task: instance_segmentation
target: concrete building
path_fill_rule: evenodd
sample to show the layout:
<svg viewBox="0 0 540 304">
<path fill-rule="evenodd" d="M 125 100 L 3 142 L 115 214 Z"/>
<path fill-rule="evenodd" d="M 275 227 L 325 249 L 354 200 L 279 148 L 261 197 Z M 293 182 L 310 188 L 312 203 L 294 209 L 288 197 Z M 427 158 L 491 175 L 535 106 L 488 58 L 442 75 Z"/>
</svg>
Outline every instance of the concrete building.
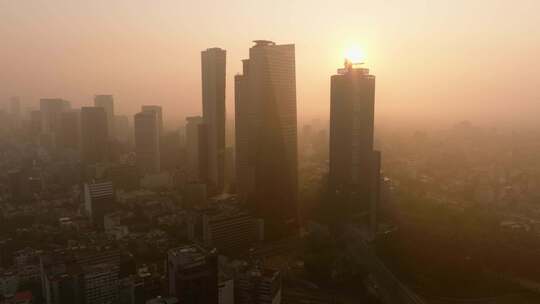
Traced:
<svg viewBox="0 0 540 304">
<path fill-rule="evenodd" d="M 100 107 L 81 107 L 81 158 L 84 164 L 89 165 L 108 161 L 109 152 L 108 139 L 107 118 L 105 110 Z"/>
<path fill-rule="evenodd" d="M 375 225 L 376 208 L 379 197 L 380 163 L 380 152 L 374 150 L 374 115 L 375 93 L 375 77 L 369 74 L 370 70 L 346 61 L 345 67 L 339 70 L 337 75 L 331 77 L 330 141 L 329 186 L 332 193 L 344 193 L 350 196 L 341 208 L 347 212 L 370 214 L 370 223 Z"/>
<path fill-rule="evenodd" d="M 262 269 L 258 267 L 251 266 L 241 272 L 236 279 L 235 291 L 236 303 L 239 304 L 280 304 L 282 299 L 282 280 L 280 272 L 276 270 L 266 269 Z"/>
<path fill-rule="evenodd" d="M 186 117 L 186 152 L 187 162 L 186 166 L 187 172 L 187 178 L 188 182 L 199 182 L 206 183 L 207 177 L 207 145 L 207 129 L 202 117 L 198 116 Z"/>
<path fill-rule="evenodd" d="M 80 134 L 81 130 L 80 125 L 80 111 L 71 110 L 73 111 L 62 112 L 60 118 L 60 128 L 57 143 L 59 147 L 63 149 L 78 150 L 80 146 Z"/>
<path fill-rule="evenodd" d="M 92 222 L 98 229 L 103 230 L 104 228 L 104 217 L 107 213 L 112 211 L 114 207 L 115 201 L 114 190 L 112 182 L 103 182 L 99 183 L 94 183 L 90 184 L 86 183 L 84 187 L 84 199 L 85 209 Z"/>
<path fill-rule="evenodd" d="M 202 231 L 201 240 L 206 248 L 217 248 L 219 252 L 228 255 L 238 254 L 247 252 L 249 248 L 253 246 L 258 242 L 262 241 L 264 237 L 264 225 L 262 220 L 255 218 L 249 214 L 236 208 L 230 208 L 227 206 L 215 206 L 217 207 L 204 210 L 201 214 Z"/>
<path fill-rule="evenodd" d="M 118 296 L 118 281 L 120 273 L 120 251 L 113 247 L 108 246 L 90 247 L 82 246 L 41 254 L 40 259 L 41 275 L 43 295 L 46 304 L 92 304 L 115 303 Z"/>
<path fill-rule="evenodd" d="M 40 99 L 41 127 L 41 133 L 46 135 L 50 137 L 53 144 L 53 147 L 58 132 L 60 128 L 60 117 L 61 113 L 66 111 L 70 109 L 70 104 L 68 101 L 58 98 L 44 98 Z"/>
<path fill-rule="evenodd" d="M 221 193 L 224 187 L 225 167 L 225 128 L 226 110 L 225 106 L 226 66 L 226 51 L 219 48 L 211 48 L 201 52 L 202 82 L 202 99 L 203 119 L 207 129 L 207 180 L 209 190 L 213 193 Z"/>
<path fill-rule="evenodd" d="M 192 304 L 198 303 L 217 304 L 219 296 L 218 293 L 218 273 L 217 254 L 214 252 L 208 252 L 201 247 L 196 245 L 187 245 L 169 250 L 167 267 L 169 283 L 169 294 L 179 299 L 179 303 Z"/>
<path fill-rule="evenodd" d="M 114 116 L 115 118 L 114 109 L 114 99 L 113 95 L 94 95 L 94 106 L 103 108 L 105 111 L 107 119 L 107 126 L 108 134 L 110 138 L 115 138 L 115 127 Z"/>
<path fill-rule="evenodd" d="M 297 227 L 297 201 L 298 183 L 296 93 L 295 62 L 295 46 L 291 44 L 285 45 L 277 45 L 272 41 L 257 40 L 249 52 L 249 59 L 243 61 L 243 74 L 235 76 L 235 87 L 237 174 L 238 193 L 244 198 L 253 197 L 249 201 L 253 204 L 258 214 L 264 218 L 265 224 L 273 236 L 288 234 Z"/>
<path fill-rule="evenodd" d="M 155 111 L 143 111 L 138 113 L 134 117 L 135 141 L 136 160 L 137 166 L 141 175 L 160 173 L 160 141 L 159 118 Z"/>
<path fill-rule="evenodd" d="M 144 112 L 149 111 L 155 113 L 157 117 L 158 128 L 159 132 L 159 136 L 162 136 L 163 134 L 163 117 L 162 108 L 161 106 L 153 105 L 144 105 L 141 107 L 141 111 Z"/>
</svg>

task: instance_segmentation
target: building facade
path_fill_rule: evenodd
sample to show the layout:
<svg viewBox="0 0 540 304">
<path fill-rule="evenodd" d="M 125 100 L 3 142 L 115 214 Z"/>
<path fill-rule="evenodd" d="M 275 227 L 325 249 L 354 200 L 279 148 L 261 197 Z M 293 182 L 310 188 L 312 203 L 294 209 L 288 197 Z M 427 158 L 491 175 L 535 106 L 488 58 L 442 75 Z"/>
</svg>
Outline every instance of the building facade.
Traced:
<svg viewBox="0 0 540 304">
<path fill-rule="evenodd" d="M 207 169 L 207 154 L 208 150 L 207 145 L 208 144 L 207 137 L 207 128 L 202 117 L 198 116 L 186 117 L 186 162 L 187 178 L 188 182 L 206 183 L 208 170 Z"/>
<path fill-rule="evenodd" d="M 375 210 L 379 195 L 380 165 L 380 152 L 374 150 L 374 116 L 375 94 L 375 77 L 369 74 L 369 69 L 346 62 L 345 68 L 338 70 L 338 74 L 331 77 L 330 141 L 329 186 L 331 193 L 342 193 L 349 197 L 343 201 L 343 209 L 353 213 L 366 213 L 370 215 L 370 220 L 374 225 L 375 217 Z"/>
<path fill-rule="evenodd" d="M 169 250 L 167 267 L 169 282 L 169 294 L 178 298 L 180 303 L 193 304 L 205 303 L 206 304 L 217 304 L 219 296 L 218 291 L 218 273 L 217 254 L 214 252 L 209 252 L 196 245 L 187 245 Z"/>
<path fill-rule="evenodd" d="M 114 209 L 115 199 L 114 190 L 112 182 L 102 182 L 100 183 L 86 183 L 84 187 L 84 202 L 86 211 L 93 223 L 99 230 L 104 231 L 104 216 Z"/>
<path fill-rule="evenodd" d="M 108 161 L 109 148 L 108 143 L 107 117 L 104 109 L 100 107 L 81 107 L 81 159 L 86 165 L 90 165 Z"/>
<path fill-rule="evenodd" d="M 163 136 L 163 113 L 162 108 L 161 106 L 153 105 L 144 105 L 140 108 L 142 112 L 151 112 L 155 113 L 157 117 L 158 131 L 159 136 Z"/>
<path fill-rule="evenodd" d="M 252 204 L 257 214 L 263 218 L 270 236 L 289 233 L 297 227 L 298 162 L 297 157 L 297 124 L 295 58 L 295 46 L 291 44 L 285 45 L 277 45 L 272 41 L 257 40 L 249 52 L 249 59 L 243 61 L 243 74 L 236 77 L 235 82 L 236 134 L 238 193 Z"/>
<path fill-rule="evenodd" d="M 202 82 L 202 97 L 203 119 L 207 129 L 207 177 L 208 187 L 211 192 L 219 193 L 223 190 L 225 174 L 225 126 L 226 112 L 225 103 L 226 51 L 219 48 L 211 48 L 201 52 Z"/>
<path fill-rule="evenodd" d="M 159 123 L 158 117 L 155 111 L 143 111 L 134 116 L 135 141 L 136 159 L 137 166 L 141 174 L 154 174 L 160 172 L 160 146 Z"/>
</svg>

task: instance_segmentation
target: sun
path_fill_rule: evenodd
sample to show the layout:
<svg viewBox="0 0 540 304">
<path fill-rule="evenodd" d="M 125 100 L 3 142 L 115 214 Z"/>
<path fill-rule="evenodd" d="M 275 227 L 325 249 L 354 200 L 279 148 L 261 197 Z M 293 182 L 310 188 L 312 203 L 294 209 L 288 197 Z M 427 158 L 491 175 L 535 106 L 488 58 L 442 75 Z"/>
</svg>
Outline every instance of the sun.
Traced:
<svg viewBox="0 0 540 304">
<path fill-rule="evenodd" d="M 365 53 L 362 49 L 362 48 L 356 45 L 355 45 L 348 47 L 345 51 L 344 56 L 346 60 L 352 62 L 350 63 L 357 64 L 364 63 L 366 58 Z"/>
</svg>

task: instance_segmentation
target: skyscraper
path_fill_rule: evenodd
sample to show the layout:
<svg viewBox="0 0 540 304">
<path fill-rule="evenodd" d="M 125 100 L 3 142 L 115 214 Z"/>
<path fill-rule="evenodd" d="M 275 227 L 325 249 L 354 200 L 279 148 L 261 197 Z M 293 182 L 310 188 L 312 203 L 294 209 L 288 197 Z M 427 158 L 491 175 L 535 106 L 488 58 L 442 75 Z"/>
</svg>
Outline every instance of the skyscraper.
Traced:
<svg viewBox="0 0 540 304">
<path fill-rule="evenodd" d="M 202 80 L 202 99 L 203 117 L 207 130 L 208 151 L 207 156 L 207 180 L 210 191 L 221 192 L 223 189 L 225 172 L 224 174 L 225 140 L 225 91 L 226 59 L 226 51 L 219 48 L 211 48 L 201 52 Z"/>
<path fill-rule="evenodd" d="M 41 124 L 41 133 L 50 136 L 50 141 L 54 144 L 60 125 L 60 114 L 65 111 L 69 110 L 70 106 L 69 102 L 65 100 L 58 98 L 44 98 L 40 100 Z"/>
<path fill-rule="evenodd" d="M 157 115 L 159 134 L 158 132 L 159 136 L 162 136 L 163 134 L 163 119 L 162 108 L 161 106 L 153 105 L 144 105 L 141 107 L 141 111 L 148 111 L 153 112 Z"/>
<path fill-rule="evenodd" d="M 206 125 L 205 125 L 202 117 L 198 116 L 186 117 L 186 136 L 187 158 L 187 178 L 189 182 L 195 182 L 206 183 L 207 165 L 207 138 Z"/>
<path fill-rule="evenodd" d="M 134 116 L 135 139 L 136 157 L 137 166 L 141 174 L 151 174 L 160 172 L 160 143 L 158 119 L 156 112 L 152 111 L 142 111 Z"/>
<path fill-rule="evenodd" d="M 115 136 L 114 119 L 114 100 L 113 95 L 95 95 L 94 100 L 94 106 L 104 108 L 107 118 L 107 125 L 109 137 L 113 138 Z"/>
<path fill-rule="evenodd" d="M 100 107 L 81 107 L 81 155 L 82 161 L 87 165 L 108 161 L 108 155 L 109 151 L 108 142 L 107 119 L 105 110 Z"/>
<path fill-rule="evenodd" d="M 77 150 L 79 149 L 80 133 L 80 112 L 75 110 L 63 112 L 60 117 L 60 128 L 57 142 L 59 147 L 66 149 Z"/>
<path fill-rule="evenodd" d="M 342 209 L 351 212 L 366 212 L 371 215 L 371 225 L 375 220 L 375 208 L 377 204 L 379 193 L 380 159 L 380 152 L 374 150 L 374 115 L 375 93 L 375 77 L 369 74 L 369 70 L 346 61 L 345 68 L 338 70 L 338 74 L 331 77 L 330 142 L 329 185 L 331 193 L 341 192 L 350 195 Z"/>
<path fill-rule="evenodd" d="M 257 40 L 249 52 L 250 58 L 244 61 L 243 75 L 237 76 L 235 80 L 235 98 L 237 138 L 237 177 L 239 181 L 239 194 L 244 197 L 250 197 L 249 201 L 253 204 L 257 213 L 264 218 L 269 236 L 286 233 L 297 224 L 297 127 L 296 104 L 295 53 L 295 46 L 291 44 L 285 45 L 277 45 L 272 41 Z"/>
</svg>

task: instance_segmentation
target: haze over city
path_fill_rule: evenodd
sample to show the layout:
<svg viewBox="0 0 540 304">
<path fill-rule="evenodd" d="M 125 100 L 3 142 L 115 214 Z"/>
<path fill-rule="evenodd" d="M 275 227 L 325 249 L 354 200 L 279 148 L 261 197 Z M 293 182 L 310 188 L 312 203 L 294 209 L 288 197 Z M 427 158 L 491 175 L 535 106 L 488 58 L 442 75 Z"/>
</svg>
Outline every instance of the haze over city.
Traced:
<svg viewBox="0 0 540 304">
<path fill-rule="evenodd" d="M 0 0 L 0 217 L 0 304 L 540 304 L 540 120 L 540 4 L 537 0 L 375 1 L 260 1 L 26 0 Z"/>
<path fill-rule="evenodd" d="M 536 89 L 540 81 L 540 63 L 536 58 L 540 50 L 540 27 L 536 14 L 540 5 L 537 1 L 417 1 L 228 1 L 224 2 L 204 1 L 68 1 L 15 1 L 3 0 L 0 4 L 2 50 L 0 84 L 0 96 L 20 96 L 25 104 L 36 105 L 39 98 L 60 96 L 78 105 L 89 105 L 95 92 L 115 94 L 118 112 L 133 115 L 142 104 L 158 103 L 164 106 L 166 125 L 179 126 L 185 117 L 200 111 L 200 69 L 198 63 L 201 49 L 217 46 L 227 49 L 227 111 L 229 119 L 233 113 L 233 76 L 241 70 L 241 60 L 245 57 L 253 39 L 267 39 L 296 44 L 299 121 L 328 114 L 328 76 L 342 63 L 345 50 L 354 45 L 361 47 L 366 54 L 366 65 L 378 76 L 377 91 L 377 123 L 408 122 L 453 122 L 468 119 L 480 122 L 533 123 L 540 106 L 540 96 Z"/>
</svg>

